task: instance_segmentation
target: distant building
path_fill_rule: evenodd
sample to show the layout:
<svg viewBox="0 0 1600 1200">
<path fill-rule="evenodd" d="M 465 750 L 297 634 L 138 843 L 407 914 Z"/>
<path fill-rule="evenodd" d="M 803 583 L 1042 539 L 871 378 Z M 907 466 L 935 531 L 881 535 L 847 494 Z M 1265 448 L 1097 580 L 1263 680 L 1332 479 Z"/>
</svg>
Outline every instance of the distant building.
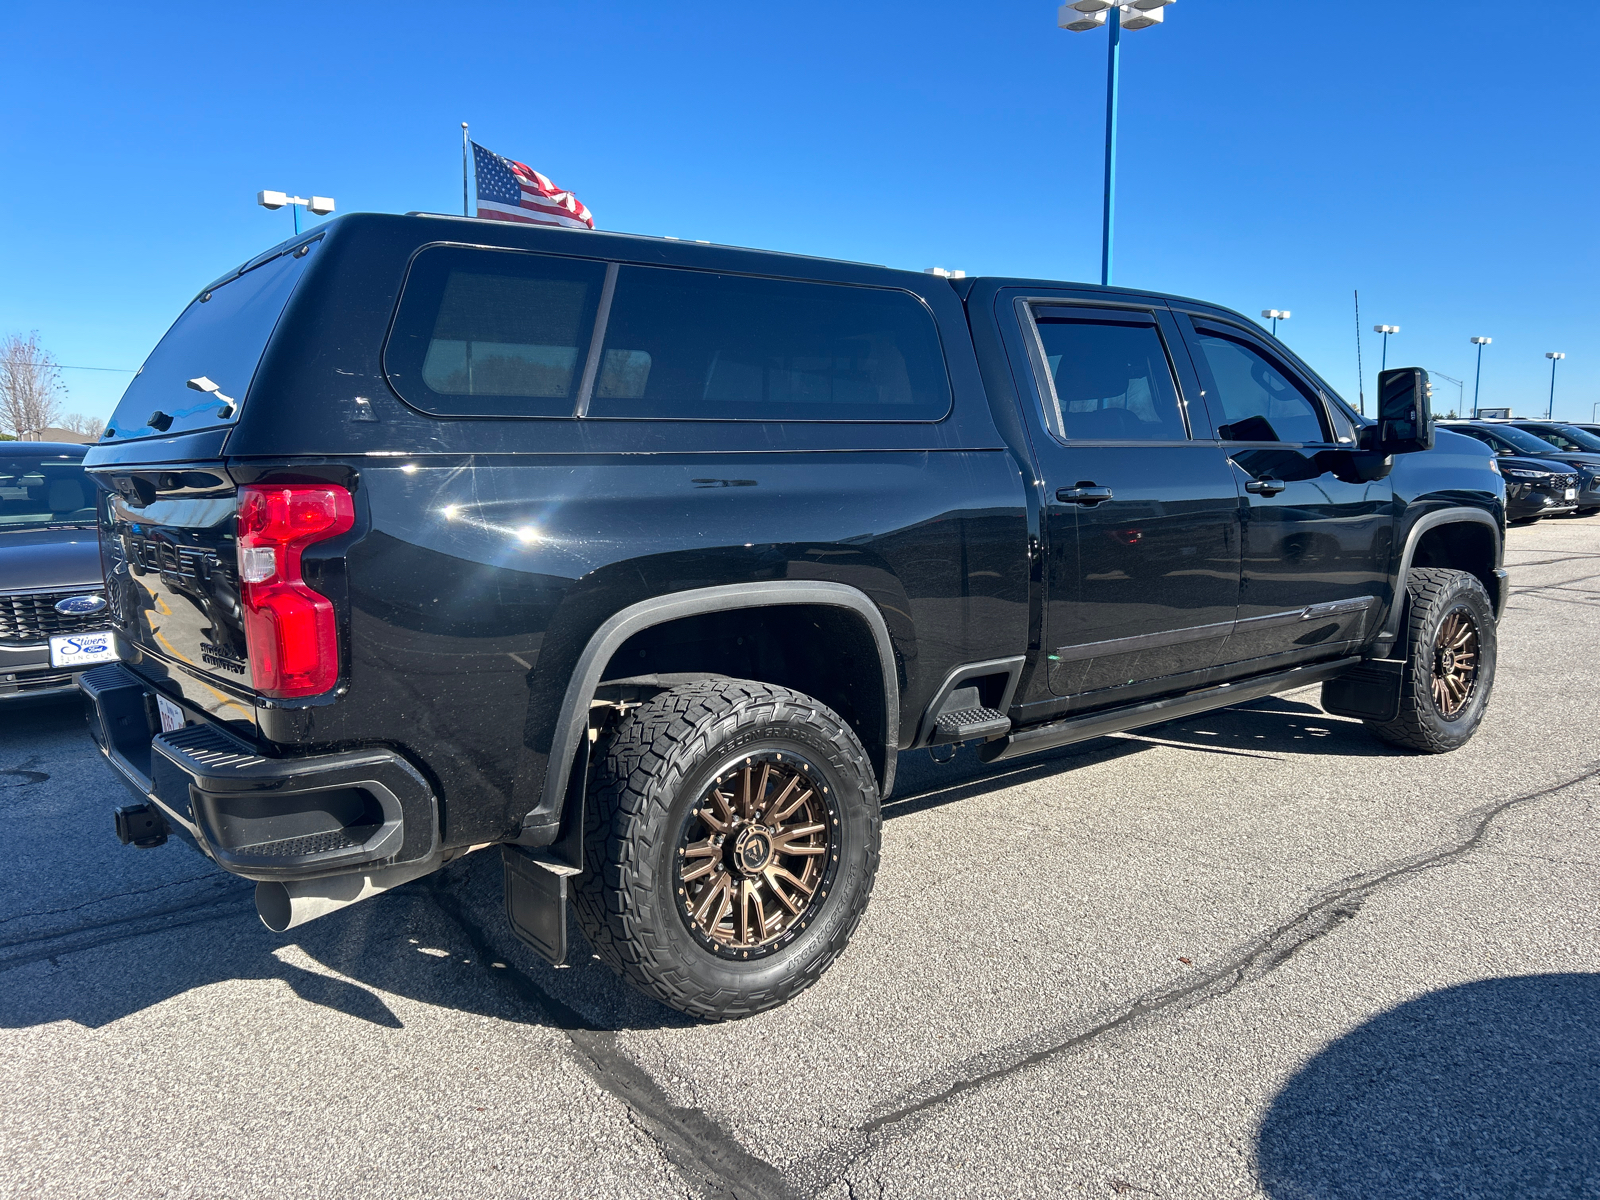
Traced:
<svg viewBox="0 0 1600 1200">
<path fill-rule="evenodd" d="M 1507 407 L 1490 408 L 1486 407 L 1477 410 L 1478 417 L 1484 419 L 1509 419 L 1513 416 L 1511 408 Z"/>
<path fill-rule="evenodd" d="M 83 444 L 93 444 L 99 441 L 98 436 L 79 433 L 56 427 L 47 427 L 36 431 L 32 431 L 22 440 L 31 441 L 56 442 Z"/>
</svg>

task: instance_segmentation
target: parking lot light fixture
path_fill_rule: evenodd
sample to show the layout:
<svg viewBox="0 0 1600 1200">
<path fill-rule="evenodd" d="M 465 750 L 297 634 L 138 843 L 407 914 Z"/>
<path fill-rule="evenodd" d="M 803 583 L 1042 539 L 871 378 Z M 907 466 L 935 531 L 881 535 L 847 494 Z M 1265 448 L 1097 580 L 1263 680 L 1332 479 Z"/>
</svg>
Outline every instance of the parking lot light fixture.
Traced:
<svg viewBox="0 0 1600 1200">
<path fill-rule="evenodd" d="M 1491 337 L 1485 337 L 1473 336 L 1470 342 L 1477 347 L 1477 362 L 1475 378 L 1473 419 L 1477 419 L 1479 414 L 1479 392 L 1481 380 L 1481 364 L 1483 347 L 1493 342 Z"/>
<path fill-rule="evenodd" d="M 1547 352 L 1545 356 L 1552 362 L 1549 399 L 1547 410 L 1547 420 L 1553 420 L 1553 403 L 1556 369 L 1556 364 L 1567 356 L 1562 352 Z"/>
<path fill-rule="evenodd" d="M 1373 331 L 1379 333 L 1383 336 L 1382 363 L 1380 370 L 1386 370 L 1387 339 L 1390 334 L 1397 334 L 1401 331 L 1399 326 L 1381 324 L 1373 326 Z"/>
<path fill-rule="evenodd" d="M 1271 331 L 1274 337 L 1276 336 L 1277 324 L 1278 320 L 1288 320 L 1291 316 L 1290 310 L 1267 309 L 1261 311 L 1262 318 L 1272 320 L 1272 327 Z"/>
<path fill-rule="evenodd" d="M 1165 7 L 1177 0 L 1070 0 L 1058 9 L 1058 27 L 1073 32 L 1085 32 L 1104 26 L 1108 27 L 1107 105 L 1102 238 L 1101 286 L 1110 286 L 1112 279 L 1116 162 L 1121 31 L 1125 28 L 1133 32 L 1163 23 Z"/>
<path fill-rule="evenodd" d="M 318 215 L 326 215 L 335 211 L 335 200 L 329 197 L 313 196 L 309 198 L 289 195 L 280 191 L 262 190 L 257 193 L 257 204 L 272 211 L 287 206 L 292 208 L 294 219 L 294 229 L 297 236 L 300 232 L 299 208 L 305 207 L 312 213 Z"/>
</svg>

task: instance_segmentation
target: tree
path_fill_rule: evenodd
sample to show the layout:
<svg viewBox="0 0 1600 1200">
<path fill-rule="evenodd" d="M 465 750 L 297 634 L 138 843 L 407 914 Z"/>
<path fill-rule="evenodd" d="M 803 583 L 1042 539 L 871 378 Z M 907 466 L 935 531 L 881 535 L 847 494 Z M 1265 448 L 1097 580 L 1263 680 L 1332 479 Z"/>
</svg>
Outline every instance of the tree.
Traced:
<svg viewBox="0 0 1600 1200">
<path fill-rule="evenodd" d="M 70 413 L 60 420 L 59 427 L 77 433 L 98 439 L 104 432 L 107 422 L 102 418 L 76 413 Z"/>
<path fill-rule="evenodd" d="M 39 430 L 49 427 L 59 419 L 63 389 L 58 368 L 50 354 L 40 345 L 37 331 L 26 336 L 11 334 L 0 340 L 0 429 L 11 433 L 21 439 L 37 438 Z"/>
</svg>

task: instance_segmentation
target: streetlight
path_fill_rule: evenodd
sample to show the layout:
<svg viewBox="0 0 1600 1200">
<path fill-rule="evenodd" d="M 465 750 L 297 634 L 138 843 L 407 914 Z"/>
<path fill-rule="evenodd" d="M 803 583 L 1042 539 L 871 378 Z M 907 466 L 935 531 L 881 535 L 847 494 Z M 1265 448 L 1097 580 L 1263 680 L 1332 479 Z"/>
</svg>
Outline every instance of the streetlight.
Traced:
<svg viewBox="0 0 1600 1200">
<path fill-rule="evenodd" d="M 1378 371 L 1389 371 L 1389 333 L 1400 333 L 1400 325 L 1373 325 L 1373 333 L 1381 333 L 1384 338 L 1384 365 L 1378 367 Z"/>
<path fill-rule="evenodd" d="M 1475 336 L 1470 339 L 1472 344 L 1477 345 L 1477 365 L 1475 377 L 1475 383 L 1473 419 L 1478 419 L 1479 405 L 1479 386 L 1481 382 L 1481 360 L 1483 347 L 1492 342 L 1492 338 Z"/>
<path fill-rule="evenodd" d="M 1547 409 L 1547 420 L 1553 420 L 1553 399 L 1555 382 L 1556 364 L 1566 357 L 1565 353 L 1559 352 L 1547 352 L 1545 356 L 1552 362 L 1551 381 L 1549 403 Z"/>
<path fill-rule="evenodd" d="M 1272 320 L 1272 333 L 1275 338 L 1276 335 L 1277 322 L 1280 320 L 1287 320 L 1291 318 L 1291 312 L 1287 310 L 1268 309 L 1261 312 L 1261 317 Z"/>
<path fill-rule="evenodd" d="M 1437 370 L 1430 370 L 1430 377 L 1437 377 L 1442 378 L 1458 387 L 1458 401 L 1457 410 L 1464 405 L 1464 381 Z"/>
<path fill-rule="evenodd" d="M 257 204 L 272 211 L 287 206 L 292 206 L 296 236 L 300 233 L 299 209 L 304 206 L 315 215 L 326 215 L 335 211 L 335 202 L 333 198 L 314 196 L 308 199 L 296 196 L 290 196 L 280 191 L 263 190 L 258 192 Z"/>
<path fill-rule="evenodd" d="M 1152 27 L 1164 21 L 1164 7 L 1176 0 L 1071 0 L 1058 10 L 1058 27 L 1073 32 L 1086 32 L 1109 24 L 1107 83 L 1107 103 L 1101 284 L 1108 287 L 1112 279 L 1112 269 L 1119 69 L 1120 65 L 1120 36 L 1122 30 L 1136 31 Z"/>
</svg>

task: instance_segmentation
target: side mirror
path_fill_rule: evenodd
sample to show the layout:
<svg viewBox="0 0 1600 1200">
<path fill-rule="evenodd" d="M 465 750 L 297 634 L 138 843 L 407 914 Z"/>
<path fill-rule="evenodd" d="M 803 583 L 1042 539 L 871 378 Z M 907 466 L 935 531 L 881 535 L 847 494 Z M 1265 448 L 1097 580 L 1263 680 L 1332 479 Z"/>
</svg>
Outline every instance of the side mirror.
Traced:
<svg viewBox="0 0 1600 1200">
<path fill-rule="evenodd" d="M 1427 371 L 1421 368 L 1411 367 L 1385 371 L 1380 374 L 1378 392 L 1379 401 L 1377 451 L 1384 454 L 1408 453 L 1432 449 L 1435 441 L 1431 408 L 1431 387 Z"/>
</svg>

